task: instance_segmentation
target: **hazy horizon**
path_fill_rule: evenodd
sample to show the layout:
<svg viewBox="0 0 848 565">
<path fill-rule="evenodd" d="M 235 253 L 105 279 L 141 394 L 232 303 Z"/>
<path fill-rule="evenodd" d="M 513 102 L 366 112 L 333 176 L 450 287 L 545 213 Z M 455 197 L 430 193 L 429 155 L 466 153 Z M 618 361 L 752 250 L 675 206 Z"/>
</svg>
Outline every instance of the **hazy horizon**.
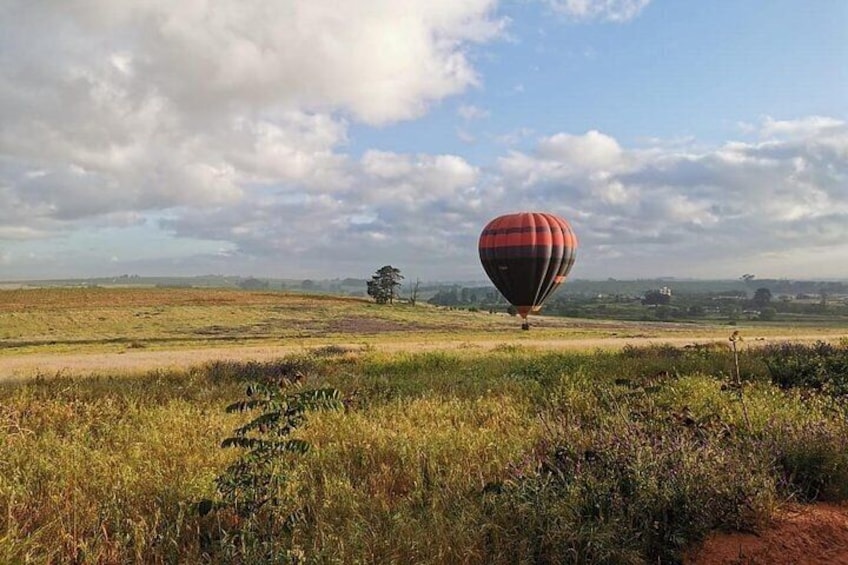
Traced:
<svg viewBox="0 0 848 565">
<path fill-rule="evenodd" d="M 342 281 L 349 279 L 367 283 L 369 276 L 346 276 L 342 275 L 323 278 L 262 277 L 247 273 L 243 274 L 217 274 L 207 273 L 198 275 L 178 276 L 164 274 L 154 275 L 121 274 L 98 277 L 84 277 L 41 279 L 16 278 L 8 279 L 0 279 L 0 284 L 48 283 L 97 281 L 108 280 L 117 283 L 136 280 L 146 281 L 161 280 L 188 281 L 199 279 L 228 279 L 243 280 L 254 279 L 290 283 L 298 283 L 309 280 L 318 284 Z M 771 282 L 812 283 L 820 282 L 825 283 L 837 282 L 848 283 L 848 278 L 754 278 L 747 284 L 740 278 L 694 278 L 667 276 L 646 276 L 637 278 L 569 278 L 562 288 L 585 284 L 650 282 L 655 283 L 730 283 L 734 282 L 753 288 L 759 283 L 765 284 Z M 401 287 L 408 288 L 418 282 L 423 285 L 482 285 L 494 287 L 490 280 L 484 277 L 475 279 L 419 279 L 408 277 L 401 271 L 404 276 Z"/>
</svg>

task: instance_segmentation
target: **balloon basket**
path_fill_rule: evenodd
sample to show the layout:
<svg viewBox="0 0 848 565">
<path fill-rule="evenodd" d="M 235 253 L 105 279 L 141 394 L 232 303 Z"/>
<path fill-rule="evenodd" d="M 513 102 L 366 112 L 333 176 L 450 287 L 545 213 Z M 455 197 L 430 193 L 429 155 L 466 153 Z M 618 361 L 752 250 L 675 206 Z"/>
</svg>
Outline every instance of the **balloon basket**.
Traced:
<svg viewBox="0 0 848 565">
<path fill-rule="evenodd" d="M 530 327 L 530 326 L 529 322 L 525 321 L 522 324 L 521 329 L 524 331 L 529 331 Z"/>
</svg>

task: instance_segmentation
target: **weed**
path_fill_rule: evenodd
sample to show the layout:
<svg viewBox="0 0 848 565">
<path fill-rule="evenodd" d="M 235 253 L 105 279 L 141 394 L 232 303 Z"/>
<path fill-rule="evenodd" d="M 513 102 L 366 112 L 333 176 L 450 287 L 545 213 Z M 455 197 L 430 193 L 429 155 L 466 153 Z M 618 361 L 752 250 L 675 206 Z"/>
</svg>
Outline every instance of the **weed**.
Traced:
<svg viewBox="0 0 848 565">
<path fill-rule="evenodd" d="M 341 407 L 339 391 L 331 388 L 297 390 L 307 376 L 298 369 L 297 363 L 288 363 L 269 373 L 266 367 L 249 364 L 247 373 L 254 379 L 246 387 L 246 399 L 230 404 L 225 411 L 229 413 L 254 413 L 253 419 L 236 429 L 233 435 L 222 442 L 224 448 L 234 447 L 242 450 L 241 455 L 215 481 L 220 501 L 205 499 L 197 506 L 202 516 L 214 510 L 222 512 L 231 527 L 224 531 L 231 541 L 222 547 L 229 558 L 236 557 L 241 561 L 250 562 L 260 557 L 264 561 L 291 560 L 290 535 L 293 527 L 306 517 L 307 511 L 298 505 L 287 492 L 288 481 L 287 472 L 292 466 L 292 457 L 301 456 L 309 450 L 309 442 L 289 436 L 305 425 L 308 412 L 325 409 L 337 409 Z"/>
</svg>

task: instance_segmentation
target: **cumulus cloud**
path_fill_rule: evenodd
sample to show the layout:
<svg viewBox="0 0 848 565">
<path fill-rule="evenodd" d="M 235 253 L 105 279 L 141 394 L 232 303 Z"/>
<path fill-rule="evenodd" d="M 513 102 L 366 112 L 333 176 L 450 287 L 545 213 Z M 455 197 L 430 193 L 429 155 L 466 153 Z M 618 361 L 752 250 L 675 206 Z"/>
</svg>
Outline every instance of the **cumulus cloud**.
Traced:
<svg viewBox="0 0 848 565">
<path fill-rule="evenodd" d="M 575 20 L 582 21 L 594 20 L 616 22 L 626 22 L 638 16 L 647 6 L 651 0 L 548 0 L 549 5 L 557 12 Z"/>
<path fill-rule="evenodd" d="M 481 171 L 459 157 L 451 155 L 410 155 L 368 150 L 355 169 L 354 189 L 331 194 L 280 193 L 274 196 L 248 199 L 241 205 L 224 207 L 211 211 L 189 211 L 162 222 L 163 227 L 181 236 L 234 242 L 240 254 L 268 258 L 295 257 L 299 268 L 310 266 L 347 265 L 352 269 L 379 255 L 381 261 L 403 262 L 413 256 L 418 265 L 437 264 L 446 258 L 463 254 L 485 212 L 477 185 Z"/>
<path fill-rule="evenodd" d="M 350 190 L 355 164 L 342 152 L 350 121 L 376 125 L 419 117 L 429 105 L 479 82 L 469 58 L 469 46 L 493 40 L 500 36 L 504 23 L 495 13 L 495 0 L 430 0 L 399 3 L 389 0 L 329 1 L 193 0 L 176 4 L 162 0 L 139 3 L 104 0 L 70 0 L 63 2 L 7 1 L 0 9 L 0 215 L 1 234 L 56 233 L 92 219 L 135 211 L 160 212 L 171 209 L 234 206 L 256 196 L 249 188 L 329 192 Z"/>
<path fill-rule="evenodd" d="M 474 249 L 480 228 L 495 215 L 524 209 L 552 211 L 570 219 L 581 239 L 580 265 L 592 276 L 669 272 L 683 276 L 734 276 L 734 269 L 764 265 L 775 268 L 775 254 L 796 262 L 815 249 L 827 254 L 848 240 L 848 202 L 843 191 L 848 173 L 848 127 L 838 131 L 828 126 L 827 135 L 811 132 L 801 139 L 791 135 L 752 142 L 733 141 L 710 149 L 650 144 L 644 147 L 625 147 L 611 136 L 595 131 L 577 134 L 563 132 L 539 139 L 531 152 L 510 151 L 489 168 L 480 168 L 455 155 L 408 154 L 370 150 L 349 167 L 351 189 L 309 196 L 281 192 L 274 198 L 255 198 L 240 206 L 219 208 L 214 214 L 189 212 L 163 224 L 181 236 L 234 241 L 241 255 L 263 257 L 297 257 L 297 264 L 354 269 L 373 258 L 427 270 L 428 276 L 476 277 L 479 273 Z"/>
<path fill-rule="evenodd" d="M 234 104 L 252 108 L 274 105 L 317 112 L 342 108 L 367 123 L 382 123 L 419 116 L 428 103 L 461 91 L 478 79 L 462 47 L 468 43 L 488 41 L 499 34 L 504 23 L 493 16 L 494 0 L 430 1 L 355 0 L 339 3 L 328 0 L 267 2 L 259 0 L 194 0 L 177 4 L 162 0 L 140 3 L 103 0 L 73 0 L 40 7 L 21 2 L 17 22 L 34 16 L 67 20 L 63 28 L 77 41 L 86 36 L 97 38 L 98 48 L 111 44 L 116 48 L 110 59 L 119 72 L 145 83 L 184 110 L 206 113 Z"/>
<path fill-rule="evenodd" d="M 621 148 L 615 139 L 598 131 L 592 130 L 581 136 L 560 133 L 542 140 L 539 144 L 538 152 L 543 157 L 578 169 L 599 171 L 614 169 L 623 165 L 622 159 L 623 153 Z"/>
<path fill-rule="evenodd" d="M 532 153 L 512 152 L 500 160 L 497 166 L 506 186 L 520 187 L 521 201 L 572 214 L 588 255 L 615 260 L 604 268 L 615 269 L 617 264 L 657 268 L 675 263 L 678 274 L 704 276 L 729 268 L 734 259 L 761 262 L 778 250 L 799 256 L 813 249 L 844 245 L 848 238 L 848 202 L 845 191 L 848 169 L 848 126 L 835 119 L 807 118 L 794 121 L 764 120 L 758 130 L 760 142 L 729 142 L 717 148 L 696 150 L 677 147 L 622 148 L 613 138 L 592 130 L 583 135 L 557 134 L 540 140 Z"/>
<path fill-rule="evenodd" d="M 805 138 L 813 136 L 817 137 L 831 133 L 838 134 L 845 129 L 845 122 L 834 118 L 823 116 L 810 116 L 804 118 L 792 120 L 777 120 L 771 117 L 766 117 L 761 125 L 753 128 L 764 138 Z"/>
</svg>

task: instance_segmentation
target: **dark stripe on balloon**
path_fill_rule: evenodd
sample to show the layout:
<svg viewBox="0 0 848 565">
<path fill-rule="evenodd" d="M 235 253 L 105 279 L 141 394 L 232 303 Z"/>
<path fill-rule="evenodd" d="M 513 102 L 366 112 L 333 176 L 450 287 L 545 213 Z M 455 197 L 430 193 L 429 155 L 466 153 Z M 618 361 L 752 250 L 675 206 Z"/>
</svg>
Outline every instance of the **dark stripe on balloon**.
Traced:
<svg viewBox="0 0 848 565">
<path fill-rule="evenodd" d="M 542 233 L 534 232 L 528 233 L 492 236 L 482 236 L 477 245 L 481 248 L 493 248 L 527 246 L 550 246 L 572 248 L 576 248 L 576 242 L 570 233 L 554 232 Z"/>
<path fill-rule="evenodd" d="M 531 257 L 546 257 L 573 254 L 574 248 L 570 247 L 550 246 L 540 247 L 536 245 L 521 245 L 519 246 L 481 246 L 480 249 L 481 260 L 487 260 L 483 255 L 483 250 L 489 251 L 498 258 Z M 494 256 L 491 260 L 497 260 Z"/>
<path fill-rule="evenodd" d="M 522 233 L 529 233 L 533 232 L 540 233 L 548 233 L 553 229 L 562 229 L 558 226 L 553 227 L 549 226 L 524 226 L 522 227 L 499 227 L 491 229 L 484 229 L 481 235 L 486 236 L 505 234 Z"/>
</svg>

